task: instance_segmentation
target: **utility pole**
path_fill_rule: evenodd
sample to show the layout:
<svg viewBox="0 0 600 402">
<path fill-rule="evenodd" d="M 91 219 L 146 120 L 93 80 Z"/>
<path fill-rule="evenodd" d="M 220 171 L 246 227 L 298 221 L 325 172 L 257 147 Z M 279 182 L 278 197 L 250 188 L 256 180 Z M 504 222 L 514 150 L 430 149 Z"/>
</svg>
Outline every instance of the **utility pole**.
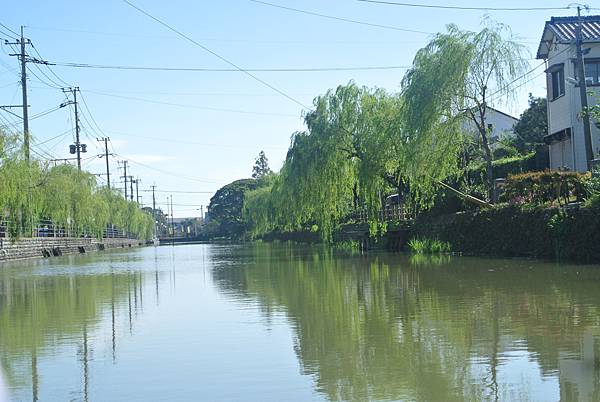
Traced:
<svg viewBox="0 0 600 402">
<path fill-rule="evenodd" d="M 592 171 L 592 163 L 594 156 L 592 145 L 592 137 L 589 114 L 588 113 L 587 85 L 585 75 L 585 69 L 582 46 L 583 42 L 581 11 L 581 6 L 577 6 L 578 16 L 578 22 L 576 26 L 576 43 L 577 65 L 577 73 L 579 81 L 579 87 L 582 111 L 583 111 L 584 138 L 587 164 L 587 170 Z"/>
<path fill-rule="evenodd" d="M 109 162 L 108 141 L 111 139 L 107 137 L 104 138 L 97 138 L 98 143 L 99 142 L 104 142 L 105 147 L 105 151 L 104 155 L 106 164 L 106 168 L 107 186 L 110 191 L 110 173 Z"/>
<path fill-rule="evenodd" d="M 133 175 L 129 176 L 130 180 L 130 200 L 133 201 L 134 197 L 133 190 Z"/>
<path fill-rule="evenodd" d="M 29 162 L 30 156 L 30 147 L 29 124 L 28 110 L 27 89 L 27 73 L 26 64 L 28 60 L 26 55 L 25 46 L 32 43 L 29 39 L 25 39 L 24 34 L 24 26 L 21 26 L 21 37 L 14 42 L 5 41 L 5 44 L 10 45 L 20 45 L 20 53 L 16 54 L 11 54 L 11 56 L 18 56 L 21 64 L 21 75 L 22 97 L 23 119 L 23 136 L 24 152 L 27 162 Z"/>
<path fill-rule="evenodd" d="M 155 193 L 156 185 L 153 185 L 151 186 L 152 190 L 152 203 L 153 215 L 155 215 L 156 206 Z"/>
<path fill-rule="evenodd" d="M 155 193 L 156 185 L 153 185 L 151 186 L 152 190 L 152 214 L 154 219 L 155 237 L 158 237 L 157 228 L 156 209 L 156 204 Z"/>
<path fill-rule="evenodd" d="M 174 196 L 170 195 L 170 200 L 171 218 L 171 224 L 172 242 L 173 247 L 174 245 L 174 224 L 173 205 L 173 197 Z"/>
<path fill-rule="evenodd" d="M 124 171 L 124 176 L 121 176 L 121 178 L 124 178 L 124 193 L 125 199 L 126 201 L 128 197 L 127 184 L 127 167 L 128 161 L 126 160 L 118 162 L 121 164 L 122 163 Z"/>
<path fill-rule="evenodd" d="M 136 200 L 139 207 L 141 206 L 140 202 L 139 189 L 139 182 L 141 181 L 138 177 L 135 181 L 136 187 Z"/>
<path fill-rule="evenodd" d="M 73 101 L 68 101 L 61 104 L 61 108 L 69 104 L 74 104 L 75 121 L 75 125 L 76 139 L 75 144 L 70 146 L 70 154 L 76 154 L 78 170 L 81 171 L 81 153 L 87 152 L 86 148 L 86 144 L 81 144 L 80 139 L 80 129 L 78 113 L 78 109 L 77 94 L 80 90 L 79 87 L 74 87 L 70 88 L 62 88 L 63 93 L 69 93 L 73 94 Z"/>
</svg>

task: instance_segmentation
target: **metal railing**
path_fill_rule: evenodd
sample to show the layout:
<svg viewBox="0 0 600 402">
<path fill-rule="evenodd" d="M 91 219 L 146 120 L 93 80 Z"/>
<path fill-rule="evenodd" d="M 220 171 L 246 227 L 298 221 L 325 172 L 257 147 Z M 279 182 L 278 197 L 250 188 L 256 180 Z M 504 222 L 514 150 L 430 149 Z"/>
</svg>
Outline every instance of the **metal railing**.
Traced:
<svg viewBox="0 0 600 402">
<path fill-rule="evenodd" d="M 72 226 L 57 225 L 53 222 L 49 220 L 41 220 L 31 224 L 22 226 L 19 230 L 19 235 L 23 237 L 42 238 L 91 238 L 96 237 L 96 233 L 85 227 L 79 228 Z M 102 238 L 135 238 L 134 235 L 118 228 L 113 225 L 108 225 L 103 231 Z M 9 221 L 5 220 L 0 220 L 0 238 L 8 238 L 12 236 L 9 230 Z"/>
<path fill-rule="evenodd" d="M 394 205 L 387 205 L 378 212 L 378 220 L 384 222 L 408 222 L 413 219 L 404 205 L 392 204 Z M 350 214 L 350 219 L 356 222 L 362 223 L 366 222 L 370 219 L 370 215 L 366 208 L 362 209 L 359 209 Z"/>
</svg>

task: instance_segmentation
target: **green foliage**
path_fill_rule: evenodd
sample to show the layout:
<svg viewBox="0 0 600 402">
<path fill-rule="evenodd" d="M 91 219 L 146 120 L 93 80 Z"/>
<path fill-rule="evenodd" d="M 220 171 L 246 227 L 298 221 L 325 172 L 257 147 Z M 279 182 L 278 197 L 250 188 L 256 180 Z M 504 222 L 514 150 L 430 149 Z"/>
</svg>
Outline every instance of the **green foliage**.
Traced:
<svg viewBox="0 0 600 402">
<path fill-rule="evenodd" d="M 269 189 L 248 192 L 244 206 L 244 213 L 250 225 L 251 236 L 258 237 L 270 231 L 304 231 L 317 224 L 323 241 L 331 241 L 333 229 L 356 209 L 366 209 L 371 236 L 387 230 L 380 214 L 386 195 L 397 193 L 402 195 L 403 201 L 413 212 L 430 208 L 437 193 L 439 181 L 458 177 L 461 167 L 457 160 L 464 146 L 465 113 L 475 105 L 480 109 L 476 114 L 483 118 L 489 100 L 484 96 L 494 91 L 497 98 L 510 95 L 507 84 L 520 74 L 526 65 L 522 56 L 522 46 L 505 38 L 507 31 L 505 26 L 489 23 L 479 33 L 462 31 L 451 24 L 446 33 L 439 34 L 424 48 L 418 52 L 410 69 L 402 81 L 402 91 L 398 94 L 390 94 L 383 90 L 360 87 L 351 82 L 314 99 L 314 109 L 305 116 L 306 131 L 293 134 L 285 163 Z"/>
<path fill-rule="evenodd" d="M 512 40 L 511 32 L 506 26 L 486 20 L 483 29 L 478 32 L 462 31 L 454 25 L 448 25 L 447 32 L 437 34 L 429 44 L 418 52 L 412 69 L 408 72 L 403 81 L 405 102 L 407 106 L 406 124 L 421 133 L 433 131 L 439 138 L 460 138 L 455 132 L 468 122 L 476 127 L 481 140 L 482 154 L 487 164 L 486 175 L 488 190 L 491 194 L 493 182 L 492 171 L 492 155 L 489 143 L 489 134 L 486 122 L 487 108 L 514 94 L 511 84 L 528 69 L 523 46 Z"/>
<path fill-rule="evenodd" d="M 413 238 L 408 241 L 408 246 L 410 250 L 414 253 L 419 254 L 432 254 L 447 253 L 451 251 L 451 246 L 449 242 L 437 240 L 438 239 L 422 238 Z"/>
<path fill-rule="evenodd" d="M 243 179 L 235 181 L 220 188 L 210 200 L 209 210 L 209 214 L 211 222 L 209 237 L 240 238 L 244 236 L 247 228 L 247 224 L 242 214 L 245 200 L 246 194 L 263 186 L 269 186 L 272 178 L 267 176 L 260 179 Z"/>
<path fill-rule="evenodd" d="M 35 160 L 28 163 L 14 145 L 16 139 L 0 134 L 0 183 L 0 217 L 7 220 L 7 230 L 12 238 L 31 235 L 32 224 L 42 220 L 50 220 L 55 226 L 63 227 L 75 235 L 81 235 L 85 232 L 101 237 L 104 230 L 111 224 L 136 236 L 141 239 L 149 239 L 153 236 L 154 224 L 152 216 L 140 210 L 135 203 L 126 201 L 115 191 L 110 191 L 97 185 L 95 177 L 87 172 L 80 172 L 72 165 L 63 165 L 50 168 Z"/>
<path fill-rule="evenodd" d="M 255 161 L 255 165 L 253 167 L 252 178 L 256 179 L 260 179 L 270 175 L 273 173 L 268 164 L 268 160 L 265 153 L 261 150 L 258 156 Z"/>
<path fill-rule="evenodd" d="M 535 145 L 544 143 L 543 138 L 548 133 L 547 112 L 547 102 L 546 98 L 534 97 L 529 93 L 529 107 L 521 114 L 520 119 L 513 128 L 516 137 L 513 143 L 521 153 L 531 152 L 535 147 Z"/>
<path fill-rule="evenodd" d="M 497 159 L 492 162 L 493 168 L 494 179 L 499 178 L 506 178 L 511 175 L 538 170 L 537 165 L 536 153 L 532 152 L 525 155 L 519 155 Z M 471 181 L 475 183 L 484 183 L 485 179 L 485 163 L 473 163 L 468 169 L 467 173 L 469 176 Z"/>
<path fill-rule="evenodd" d="M 334 248 L 337 250 L 353 254 L 357 253 L 360 249 L 360 244 L 358 241 L 352 240 L 344 240 L 346 241 L 336 242 L 334 244 Z"/>
<path fill-rule="evenodd" d="M 580 200 L 584 198 L 586 191 L 586 182 L 590 179 L 590 175 L 574 172 L 565 172 L 559 171 L 548 170 L 541 172 L 531 172 L 513 175 L 509 176 L 505 184 L 503 197 L 505 201 L 519 204 L 526 203 L 537 204 L 539 205 L 556 201 L 560 204 L 566 204 L 573 199 Z"/>
<path fill-rule="evenodd" d="M 245 212 L 252 227 L 252 234 L 258 236 L 272 230 L 286 231 L 307 230 L 316 224 L 324 241 L 331 241 L 333 229 L 355 209 L 366 208 L 372 235 L 385 229 L 380 213 L 385 195 L 400 191 L 416 205 L 423 207 L 429 203 L 435 191 L 435 181 L 446 177 L 456 169 L 455 157 L 458 143 L 453 136 L 458 126 L 454 124 L 437 125 L 426 132 L 421 132 L 417 126 L 408 129 L 404 128 L 405 114 L 402 96 L 378 89 L 372 90 L 350 83 L 315 99 L 315 109 L 304 118 L 308 131 L 295 133 L 283 167 L 275 179 L 271 188 L 249 193 L 246 199 Z M 439 133 L 442 126 L 449 131 Z"/>
<path fill-rule="evenodd" d="M 591 178 L 587 181 L 586 186 L 586 205 L 590 207 L 600 207 L 600 171 L 594 171 Z"/>
</svg>

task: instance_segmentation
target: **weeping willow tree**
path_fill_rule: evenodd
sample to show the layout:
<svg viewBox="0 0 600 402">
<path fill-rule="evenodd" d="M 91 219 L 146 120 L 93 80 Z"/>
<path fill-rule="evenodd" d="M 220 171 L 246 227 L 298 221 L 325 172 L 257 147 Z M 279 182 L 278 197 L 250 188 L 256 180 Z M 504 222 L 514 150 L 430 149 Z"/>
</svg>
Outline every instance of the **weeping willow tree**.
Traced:
<svg viewBox="0 0 600 402">
<path fill-rule="evenodd" d="M 509 27 L 486 19 L 482 30 L 478 32 L 462 31 L 454 25 L 448 25 L 447 32 L 437 34 L 427 46 L 418 52 L 412 69 L 408 72 L 403 81 L 403 95 L 407 106 L 406 122 L 409 127 L 424 132 L 434 130 L 440 133 L 437 137 L 444 137 L 450 131 L 455 130 L 457 121 L 462 121 L 463 131 L 468 125 L 476 127 L 486 165 L 486 179 L 490 200 L 493 193 L 492 150 L 490 144 L 491 129 L 486 122 L 487 112 L 489 108 L 514 98 L 515 92 L 512 83 L 525 76 L 528 67 L 524 47 L 513 40 Z"/>
<path fill-rule="evenodd" d="M 492 159 L 486 115 L 488 107 L 512 95 L 510 85 L 525 72 L 527 65 L 522 55 L 524 47 L 509 39 L 510 31 L 504 26 L 486 20 L 484 28 L 479 32 L 462 31 L 452 24 L 446 32 L 436 35 L 428 45 L 417 52 L 412 67 L 402 80 L 402 91 L 398 94 L 390 94 L 383 90 L 359 87 L 352 82 L 315 99 L 314 108 L 305 118 L 306 131 L 295 133 L 284 164 L 272 186 L 251 192 L 246 196 L 245 213 L 255 236 L 270 230 L 292 231 L 318 225 L 324 240 L 330 240 L 334 227 L 356 209 L 366 209 L 372 235 L 385 230 L 385 224 L 379 218 L 385 195 L 395 192 L 403 196 L 403 202 L 417 211 L 430 207 L 441 182 L 460 173 L 459 154 L 469 122 L 476 127 L 487 165 L 487 181 L 491 196 L 493 190 Z"/>
<path fill-rule="evenodd" d="M 249 192 L 246 197 L 245 211 L 254 235 L 277 229 L 287 231 L 293 231 L 317 225 L 324 240 L 329 241 L 335 226 L 356 209 L 366 209 L 371 233 L 375 235 L 387 229 L 379 213 L 383 206 L 385 196 L 395 191 L 402 192 L 424 205 L 434 190 L 432 180 L 447 177 L 454 161 L 456 139 L 447 132 L 457 124 L 438 122 L 424 130 L 405 125 L 404 97 L 378 89 L 360 88 L 352 82 L 315 99 L 315 109 L 305 117 L 307 131 L 295 133 L 283 167 L 271 187 Z"/>
<path fill-rule="evenodd" d="M 34 223 L 44 220 L 50 220 L 55 227 L 63 227 L 75 235 L 87 233 L 100 237 L 108 226 L 113 225 L 143 239 L 152 238 L 154 224 L 152 216 L 140 210 L 135 203 L 126 201 L 114 190 L 109 190 L 98 186 L 95 176 L 86 172 L 79 172 L 76 167 L 69 165 L 50 167 L 34 159 L 29 162 L 24 158 L 16 137 L 0 133 L 0 221 L 6 220 L 8 234 L 14 239 L 23 236 L 31 235 Z"/>
</svg>

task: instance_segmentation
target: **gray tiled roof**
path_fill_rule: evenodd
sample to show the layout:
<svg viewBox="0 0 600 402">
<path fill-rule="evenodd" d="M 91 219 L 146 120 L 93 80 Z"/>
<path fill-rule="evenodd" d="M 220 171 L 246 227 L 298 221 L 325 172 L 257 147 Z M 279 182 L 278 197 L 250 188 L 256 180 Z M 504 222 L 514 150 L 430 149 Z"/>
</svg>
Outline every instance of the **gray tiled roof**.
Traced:
<svg viewBox="0 0 600 402">
<path fill-rule="evenodd" d="M 576 37 L 576 28 L 579 20 L 578 17 L 552 17 L 551 20 L 546 22 L 544 30 L 537 54 L 537 58 L 547 58 L 549 42 L 553 39 L 557 42 L 562 43 L 570 43 L 574 41 Z M 582 34 L 584 41 L 600 41 L 600 15 L 593 15 L 591 16 L 585 16 L 581 17 L 582 23 Z"/>
</svg>

